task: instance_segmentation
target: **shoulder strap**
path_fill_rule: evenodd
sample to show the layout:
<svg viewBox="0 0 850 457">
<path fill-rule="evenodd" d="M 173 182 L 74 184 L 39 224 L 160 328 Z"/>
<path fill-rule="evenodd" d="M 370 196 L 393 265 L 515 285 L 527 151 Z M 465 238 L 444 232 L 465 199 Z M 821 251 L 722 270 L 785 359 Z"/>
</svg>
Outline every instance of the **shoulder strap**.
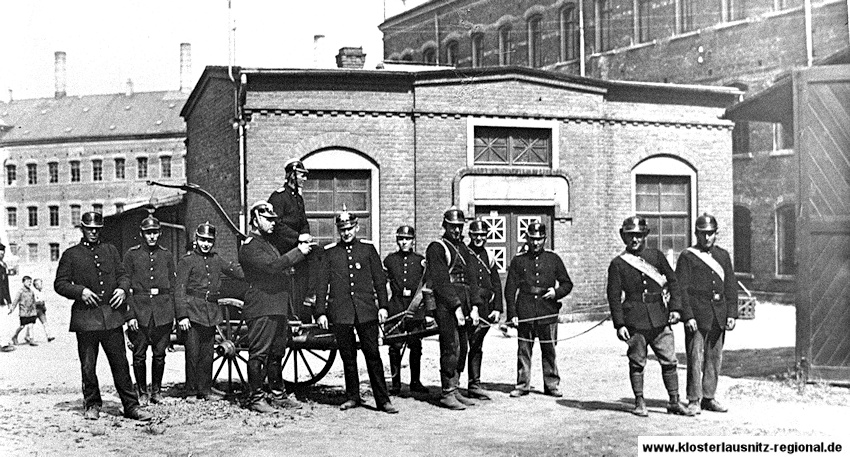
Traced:
<svg viewBox="0 0 850 457">
<path fill-rule="evenodd" d="M 619 257 L 632 267 L 645 274 L 662 287 L 664 287 L 667 283 L 667 278 L 654 266 L 645 261 L 642 257 L 637 256 L 627 252 L 623 252 Z"/>
<path fill-rule="evenodd" d="M 451 265 L 451 259 L 450 252 L 448 246 L 449 245 L 442 240 L 444 239 L 438 239 L 437 242 L 442 245 L 445 251 L 447 265 Z"/>
<path fill-rule="evenodd" d="M 721 280 L 725 280 L 725 274 L 722 266 L 713 257 L 709 252 L 704 252 L 699 250 L 692 247 L 687 248 L 687 250 L 692 253 L 700 260 L 704 263 L 714 271 L 720 276 Z"/>
</svg>

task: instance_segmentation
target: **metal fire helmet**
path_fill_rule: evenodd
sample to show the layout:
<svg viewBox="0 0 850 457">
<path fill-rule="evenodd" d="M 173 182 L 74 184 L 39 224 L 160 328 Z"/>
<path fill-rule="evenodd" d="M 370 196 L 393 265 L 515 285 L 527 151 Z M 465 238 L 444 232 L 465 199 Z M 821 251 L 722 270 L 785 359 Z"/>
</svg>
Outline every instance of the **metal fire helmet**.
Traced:
<svg viewBox="0 0 850 457">
<path fill-rule="evenodd" d="M 103 216 L 101 213 L 90 211 L 82 214 L 81 219 L 81 226 L 89 228 L 100 228 L 104 227 Z"/>
<path fill-rule="evenodd" d="M 714 232 L 718 230 L 718 225 L 717 221 L 715 217 L 706 213 L 704 213 L 696 219 L 695 226 L 695 231 L 701 231 Z"/>
<path fill-rule="evenodd" d="M 284 166 L 285 174 L 288 175 L 295 172 L 299 172 L 308 173 L 308 171 L 301 160 L 296 158 L 294 158 L 287 161 Z"/>
<path fill-rule="evenodd" d="M 444 212 L 444 218 L 443 222 L 445 223 L 457 225 L 463 225 L 465 222 L 465 216 L 463 211 L 455 207 L 452 207 Z"/>
<path fill-rule="evenodd" d="M 160 221 L 155 217 L 150 215 L 141 221 L 140 227 L 140 231 L 160 231 L 161 227 Z"/>
<path fill-rule="evenodd" d="M 268 202 L 264 200 L 261 200 L 254 203 L 250 208 L 249 213 L 252 217 L 252 221 L 255 214 L 265 217 L 269 219 L 275 219 L 279 216 L 274 212 L 273 206 Z"/>
<path fill-rule="evenodd" d="M 338 230 L 343 230 L 352 228 L 358 224 L 357 216 L 349 212 L 345 209 L 344 209 L 336 215 L 335 222 Z"/>
<path fill-rule="evenodd" d="M 648 234 L 650 230 L 647 223 L 646 219 L 640 216 L 630 216 L 623 221 L 622 226 L 620 230 L 621 233 L 637 233 Z"/>
<path fill-rule="evenodd" d="M 471 222 L 469 226 L 468 233 L 471 234 L 480 234 L 485 235 L 488 233 L 487 226 L 482 220 L 476 220 Z"/>
<path fill-rule="evenodd" d="M 411 239 L 415 238 L 415 229 L 408 225 L 399 226 L 396 232 L 396 237 L 399 238 L 411 238 Z"/>
<path fill-rule="evenodd" d="M 198 225 L 195 232 L 196 237 L 210 239 L 215 241 L 216 235 L 216 227 L 208 221 Z"/>
<path fill-rule="evenodd" d="M 534 222 L 529 225 L 527 231 L 527 237 L 533 239 L 538 239 L 545 238 L 547 234 L 546 233 L 546 226 L 539 222 Z"/>
</svg>

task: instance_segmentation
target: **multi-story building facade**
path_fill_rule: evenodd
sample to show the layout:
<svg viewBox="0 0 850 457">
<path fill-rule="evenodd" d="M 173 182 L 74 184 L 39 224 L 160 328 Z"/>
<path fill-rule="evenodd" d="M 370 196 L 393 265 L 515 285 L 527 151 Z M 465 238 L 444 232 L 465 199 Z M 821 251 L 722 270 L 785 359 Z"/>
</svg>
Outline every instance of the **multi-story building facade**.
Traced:
<svg viewBox="0 0 850 457">
<path fill-rule="evenodd" d="M 813 2 L 808 15 L 802 0 L 452 0 L 430 1 L 386 20 L 380 27 L 384 34 L 385 59 L 470 67 L 517 65 L 606 79 L 734 86 L 745 92 L 745 98 L 764 89 L 789 69 L 829 58 L 848 46 L 848 4 L 844 1 Z M 734 135 L 735 200 L 736 268 L 745 283 L 760 291 L 790 297 L 794 289 L 794 210 L 797 203 L 795 190 L 781 184 L 793 179 L 793 126 L 781 123 L 738 123 Z M 751 167 L 753 158 L 765 156 L 769 164 Z M 723 232 L 732 237 L 731 226 Z"/>
<path fill-rule="evenodd" d="M 78 226 L 81 212 L 95 210 L 108 216 L 149 203 L 153 199 L 165 200 L 173 196 L 174 191 L 148 186 L 146 182 L 152 179 L 176 184 L 185 182 L 185 126 L 179 114 L 188 95 L 188 86 L 183 90 L 134 93 L 129 82 L 126 93 L 101 95 L 69 96 L 64 89 L 63 78 L 58 76 L 55 98 L 15 100 L 0 104 L 0 118 L 5 126 L 0 129 L 0 151 L 3 157 L 3 242 L 8 245 L 7 255 L 23 274 L 45 278 L 52 278 L 62 251 L 80 241 Z M 57 53 L 57 76 L 64 67 L 64 53 Z M 186 44 L 180 54 L 189 51 Z"/>
</svg>

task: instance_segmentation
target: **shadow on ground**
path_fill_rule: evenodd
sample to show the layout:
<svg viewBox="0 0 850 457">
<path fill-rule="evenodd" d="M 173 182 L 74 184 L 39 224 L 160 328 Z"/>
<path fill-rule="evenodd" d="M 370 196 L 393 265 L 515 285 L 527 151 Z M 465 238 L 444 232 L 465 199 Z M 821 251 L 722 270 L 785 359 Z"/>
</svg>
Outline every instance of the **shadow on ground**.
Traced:
<svg viewBox="0 0 850 457">
<path fill-rule="evenodd" d="M 784 379 L 794 372 L 795 362 L 795 347 L 781 347 L 779 348 L 728 350 L 724 351 L 721 375 L 736 378 L 773 379 Z M 686 366 L 687 357 L 685 353 L 676 353 L 681 368 Z M 647 359 L 658 361 L 654 355 L 650 355 Z"/>
</svg>

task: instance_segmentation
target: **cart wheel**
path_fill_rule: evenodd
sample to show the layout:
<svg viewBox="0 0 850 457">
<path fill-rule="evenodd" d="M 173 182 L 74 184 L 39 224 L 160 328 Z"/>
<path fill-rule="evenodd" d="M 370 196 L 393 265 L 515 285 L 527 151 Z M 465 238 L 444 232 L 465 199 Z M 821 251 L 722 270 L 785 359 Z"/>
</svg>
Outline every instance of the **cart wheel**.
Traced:
<svg viewBox="0 0 850 457">
<path fill-rule="evenodd" d="M 287 389 L 292 389 L 311 385 L 316 383 L 326 375 L 332 366 L 337 353 L 337 349 L 304 348 L 304 347 L 293 345 L 286 348 L 286 354 L 282 363 L 282 376 Z"/>
<path fill-rule="evenodd" d="M 230 394 L 234 391 L 237 385 L 247 386 L 247 346 L 246 337 L 247 327 L 245 320 L 241 318 L 241 313 L 236 312 L 231 304 L 222 305 L 223 317 L 222 323 L 218 325 L 217 330 L 218 334 L 215 339 L 214 366 L 214 373 L 212 379 L 213 386 L 226 366 L 226 376 L 227 382 L 226 393 Z M 243 376 L 242 367 L 246 370 Z M 238 376 L 238 384 L 236 382 Z"/>
</svg>

